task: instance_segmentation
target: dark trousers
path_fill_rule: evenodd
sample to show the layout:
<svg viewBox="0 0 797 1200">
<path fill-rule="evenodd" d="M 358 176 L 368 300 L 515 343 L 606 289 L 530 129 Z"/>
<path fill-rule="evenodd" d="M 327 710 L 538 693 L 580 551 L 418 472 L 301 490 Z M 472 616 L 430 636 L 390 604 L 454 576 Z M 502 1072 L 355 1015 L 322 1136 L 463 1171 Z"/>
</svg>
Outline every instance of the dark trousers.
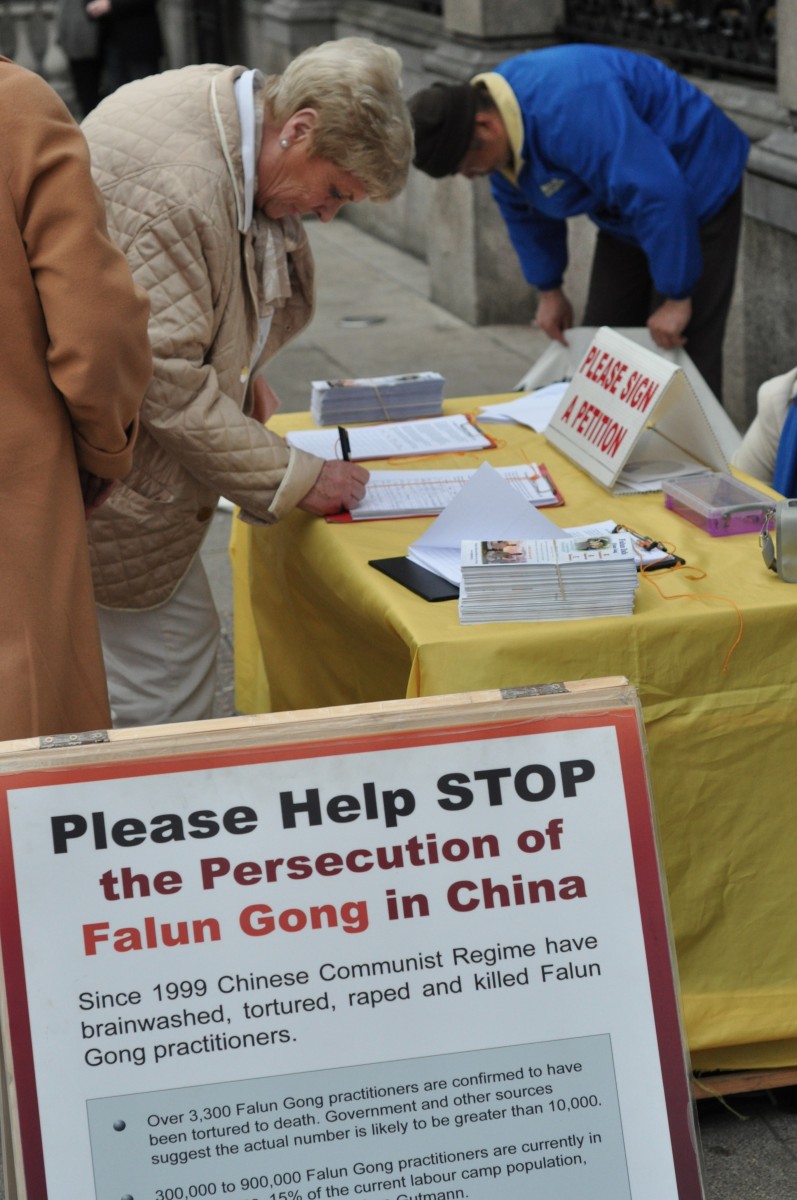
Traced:
<svg viewBox="0 0 797 1200">
<path fill-rule="evenodd" d="M 70 71 L 80 111 L 80 118 L 85 117 L 99 102 L 102 96 L 101 89 L 102 63 L 100 57 L 84 59 L 69 59 L 69 65 Z"/>
<path fill-rule="evenodd" d="M 109 94 L 125 84 L 158 73 L 160 64 L 159 56 L 130 55 L 122 43 L 114 41 L 108 43 L 106 48 L 105 63 L 107 74 L 107 86 Z"/>
<path fill-rule="evenodd" d="M 741 185 L 717 214 L 699 229 L 704 270 L 692 294 L 692 318 L 684 333 L 687 339 L 685 350 L 718 399 L 722 400 L 722 350 L 725 328 L 733 291 L 742 220 L 742 196 Z M 600 229 L 597 238 L 583 323 L 587 326 L 609 325 L 616 328 L 645 326 L 649 315 L 664 299 L 653 286 L 646 256 L 640 248 L 622 241 Z"/>
</svg>

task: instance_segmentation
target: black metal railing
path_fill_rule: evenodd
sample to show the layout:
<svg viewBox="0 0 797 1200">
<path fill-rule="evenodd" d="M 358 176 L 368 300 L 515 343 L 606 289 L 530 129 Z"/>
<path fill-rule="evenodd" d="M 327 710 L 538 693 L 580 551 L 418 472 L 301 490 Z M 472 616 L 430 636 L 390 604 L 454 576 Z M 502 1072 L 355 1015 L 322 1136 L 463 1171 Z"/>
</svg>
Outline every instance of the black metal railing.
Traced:
<svg viewBox="0 0 797 1200">
<path fill-rule="evenodd" d="M 613 0 L 565 0 L 565 18 L 556 31 L 559 36 L 568 40 L 593 41 L 644 50 L 664 58 L 681 69 L 704 72 L 710 76 L 735 76 L 774 85 L 776 77 L 776 3 L 769 0 Z"/>
</svg>

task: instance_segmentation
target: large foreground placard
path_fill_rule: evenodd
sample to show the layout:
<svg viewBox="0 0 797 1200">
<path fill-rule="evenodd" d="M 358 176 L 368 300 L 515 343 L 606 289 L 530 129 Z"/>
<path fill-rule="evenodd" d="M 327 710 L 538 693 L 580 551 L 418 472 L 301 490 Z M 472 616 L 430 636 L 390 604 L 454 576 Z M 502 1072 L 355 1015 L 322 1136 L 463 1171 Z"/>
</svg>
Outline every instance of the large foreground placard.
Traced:
<svg viewBox="0 0 797 1200">
<path fill-rule="evenodd" d="M 597 699 L 458 701 L 430 724 L 424 703 L 351 709 L 337 736 L 330 736 L 330 718 L 304 719 L 300 741 L 283 720 L 276 733 L 202 750 L 139 758 L 98 746 L 95 761 L 13 773 L 2 779 L 2 947 L 20 1191 L 37 1200 L 183 1200 L 230 1195 L 240 1200 L 304 1200 L 385 1195 L 396 1200 L 585 1200 L 672 1200 L 702 1196 L 635 697 L 627 688 L 594 693 Z"/>
</svg>

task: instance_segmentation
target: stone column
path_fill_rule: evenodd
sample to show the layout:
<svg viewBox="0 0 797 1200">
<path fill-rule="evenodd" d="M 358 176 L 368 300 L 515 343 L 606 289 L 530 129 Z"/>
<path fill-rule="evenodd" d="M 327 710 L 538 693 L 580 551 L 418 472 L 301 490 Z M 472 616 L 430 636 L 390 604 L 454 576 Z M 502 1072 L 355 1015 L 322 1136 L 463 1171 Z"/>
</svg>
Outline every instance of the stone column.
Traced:
<svg viewBox="0 0 797 1200">
<path fill-rule="evenodd" d="M 778 97 L 782 105 L 793 114 L 797 113 L 797 78 L 795 74 L 797 67 L 797 8 L 787 0 L 782 0 L 777 6 L 778 38 L 778 64 L 777 79 Z"/>
<path fill-rule="evenodd" d="M 243 41 L 249 62 L 268 74 L 280 74 L 289 60 L 308 47 L 336 37 L 335 23 L 340 0 L 244 0 Z"/>
<path fill-rule="evenodd" d="M 754 416 L 756 389 L 765 379 L 790 369 L 797 363 L 797 341 L 794 334 L 794 281 L 797 277 L 797 102 L 797 7 L 788 0 L 778 3 L 778 100 L 788 114 L 788 121 L 753 146 L 749 159 L 745 188 L 745 229 L 742 264 L 744 304 L 745 395 L 746 423 Z"/>
<path fill-rule="evenodd" d="M 168 67 L 177 68 L 197 62 L 197 53 L 192 0 L 159 0 L 158 11 L 166 49 L 166 62 Z"/>
<path fill-rule="evenodd" d="M 75 99 L 65 55 L 56 39 L 55 8 L 54 0 L 17 0 L 13 3 L 5 2 L 0 7 L 0 53 L 14 60 L 17 64 L 42 75 L 59 93 L 70 108 L 74 109 Z"/>
<path fill-rule="evenodd" d="M 550 35 L 555 25 L 563 16 L 564 0 L 529 0 L 522 4 L 514 0 L 444 0 L 443 17 L 445 30 L 454 35 L 463 35 L 488 40 L 511 38 L 536 38 Z"/>
</svg>

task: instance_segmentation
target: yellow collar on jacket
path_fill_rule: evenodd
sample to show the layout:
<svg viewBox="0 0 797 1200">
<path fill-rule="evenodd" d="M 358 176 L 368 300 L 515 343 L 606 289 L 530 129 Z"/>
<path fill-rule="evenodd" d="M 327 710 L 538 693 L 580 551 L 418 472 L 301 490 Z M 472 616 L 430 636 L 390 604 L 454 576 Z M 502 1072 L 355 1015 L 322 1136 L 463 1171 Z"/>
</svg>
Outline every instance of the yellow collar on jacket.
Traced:
<svg viewBox="0 0 797 1200">
<path fill-rule="evenodd" d="M 471 85 L 484 84 L 501 117 L 506 128 L 513 156 L 513 166 L 500 171 L 512 184 L 517 185 L 517 180 L 523 165 L 522 153 L 524 137 L 522 114 L 515 94 L 505 78 L 496 72 L 486 72 L 477 75 L 471 79 Z"/>
</svg>

